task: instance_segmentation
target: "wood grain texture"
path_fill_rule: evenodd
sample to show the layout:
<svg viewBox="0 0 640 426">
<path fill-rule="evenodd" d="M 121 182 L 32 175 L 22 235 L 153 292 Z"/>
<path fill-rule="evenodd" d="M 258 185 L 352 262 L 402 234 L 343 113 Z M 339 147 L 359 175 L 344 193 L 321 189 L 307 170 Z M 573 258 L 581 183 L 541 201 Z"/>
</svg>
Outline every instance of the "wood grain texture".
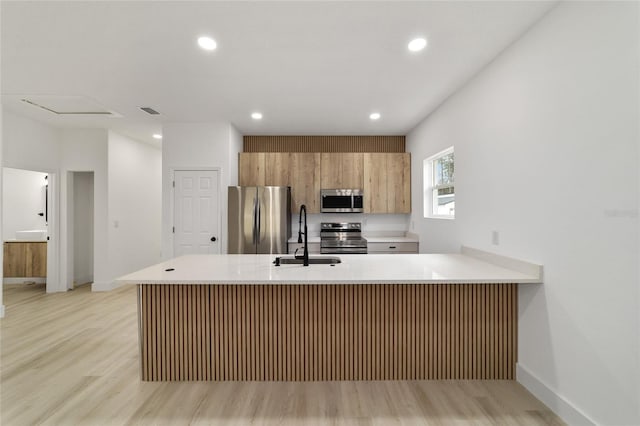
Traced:
<svg viewBox="0 0 640 426">
<path fill-rule="evenodd" d="M 204 425 L 313 426 L 458 424 L 463 425 L 559 425 L 563 422 L 514 380 L 393 381 L 349 381 L 315 382 L 292 381 L 282 382 L 141 382 L 139 372 L 138 337 L 135 286 L 125 286 L 109 292 L 91 292 L 89 286 L 81 286 L 70 292 L 47 294 L 44 285 L 4 285 L 5 318 L 0 320 L 0 355 L 1 361 L 0 424 L 21 426 L 38 424 L 57 425 Z M 343 317 L 337 306 L 327 305 L 328 312 Z M 299 305 L 291 304 L 288 308 L 294 317 L 299 311 Z M 292 328 L 284 338 L 288 341 L 298 334 Z M 169 307 L 171 315 L 175 315 L 178 301 Z M 249 324 L 246 332 L 251 332 L 258 324 Z M 331 345 L 343 337 L 335 333 Z M 251 352 L 256 346 L 248 348 L 247 357 L 252 360 Z"/>
<path fill-rule="evenodd" d="M 517 284 L 483 284 L 443 285 L 305 285 L 301 286 L 205 285 L 139 285 L 142 379 L 149 381 L 188 380 L 265 380 L 274 381 L 389 380 L 514 379 L 517 356 Z"/>
<path fill-rule="evenodd" d="M 321 171 L 320 188 L 325 189 L 351 188 L 358 189 L 362 189 L 364 184 L 363 153 L 321 153 Z"/>
<path fill-rule="evenodd" d="M 266 173 L 265 166 L 266 164 L 265 153 L 240 153 L 239 155 L 238 174 L 239 172 L 238 181 L 240 186 L 262 186 L 266 184 Z"/>
<path fill-rule="evenodd" d="M 47 273 L 47 242 L 4 242 L 3 277 L 30 277 L 37 278 L 46 277 Z"/>
<path fill-rule="evenodd" d="M 28 277 L 47 277 L 47 242 L 31 242 L 29 243 L 25 243 L 26 247 L 26 273 Z"/>
<path fill-rule="evenodd" d="M 290 178 L 289 185 L 292 189 L 292 212 L 298 212 L 302 203 L 306 205 L 308 213 L 320 213 L 320 174 L 321 154 L 317 153 L 289 153 Z"/>
<path fill-rule="evenodd" d="M 405 136 L 290 136 L 270 136 L 248 135 L 243 137 L 243 152 L 323 152 L 327 153 L 334 152 L 393 152 L 400 153 L 405 152 Z"/>
<path fill-rule="evenodd" d="M 292 180 L 290 175 L 291 161 L 289 153 L 275 153 L 269 152 L 264 154 L 265 158 L 265 185 L 272 186 L 291 186 Z"/>
<path fill-rule="evenodd" d="M 365 213 L 410 213 L 411 209 L 411 162 L 409 153 L 384 154 L 376 153 L 365 153 L 363 163 L 364 171 Z"/>
<path fill-rule="evenodd" d="M 5 242 L 4 245 L 3 270 L 4 277 L 26 277 L 26 246 L 22 243 L 13 243 Z"/>
</svg>

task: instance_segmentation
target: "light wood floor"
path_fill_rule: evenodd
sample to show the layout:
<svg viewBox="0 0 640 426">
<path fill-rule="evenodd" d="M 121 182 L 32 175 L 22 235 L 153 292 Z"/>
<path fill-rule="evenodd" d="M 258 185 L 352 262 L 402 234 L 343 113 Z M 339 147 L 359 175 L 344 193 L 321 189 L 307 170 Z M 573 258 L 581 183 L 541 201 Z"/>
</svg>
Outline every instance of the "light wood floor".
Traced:
<svg viewBox="0 0 640 426">
<path fill-rule="evenodd" d="M 5 318 L 0 321 L 0 424 L 7 425 L 56 424 L 63 425 L 109 425 L 132 424 L 175 425 L 188 424 L 247 425 L 351 425 L 496 424 L 513 425 L 562 424 L 560 420 L 521 386 L 512 381 L 322 382 L 207 382 L 155 383 L 141 382 L 139 378 L 135 287 L 127 287 L 105 293 L 91 293 L 88 285 L 71 292 L 45 295 L 43 285 L 5 285 L 4 290 Z"/>
</svg>

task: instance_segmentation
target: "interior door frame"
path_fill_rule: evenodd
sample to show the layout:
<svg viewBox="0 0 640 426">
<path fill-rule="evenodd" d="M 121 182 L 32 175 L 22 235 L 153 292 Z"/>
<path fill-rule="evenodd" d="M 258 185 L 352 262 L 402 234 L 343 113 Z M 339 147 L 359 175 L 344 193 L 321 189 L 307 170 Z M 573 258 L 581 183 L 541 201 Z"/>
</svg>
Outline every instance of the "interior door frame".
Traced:
<svg viewBox="0 0 640 426">
<path fill-rule="evenodd" d="M 218 173 L 217 197 L 218 207 L 219 205 L 218 212 L 219 233 L 218 240 L 221 254 L 225 252 L 223 243 L 226 243 L 226 233 L 223 234 L 222 230 L 224 229 L 222 219 L 223 219 L 226 208 L 221 202 L 222 179 L 223 175 L 221 167 L 172 167 L 169 169 L 170 173 L 171 181 L 175 183 L 176 177 L 176 172 L 185 171 L 214 171 Z M 170 222 L 171 226 L 175 226 L 175 203 L 176 189 L 174 184 L 171 185 L 170 210 Z M 171 231 L 170 236 L 171 258 L 175 257 L 175 233 Z"/>
<path fill-rule="evenodd" d="M 60 201 L 60 170 L 54 169 L 24 166 L 2 165 L 0 169 L 1 174 L 5 168 L 10 168 L 47 174 L 48 206 L 47 235 L 47 272 L 45 288 L 46 293 L 62 292 L 67 291 L 66 286 L 62 285 L 60 264 L 61 258 L 60 254 L 61 248 L 59 235 L 60 215 L 59 205 Z M 0 187 L 0 196 L 2 196 L 2 192 Z M 2 285 L 0 290 L 4 291 Z"/>
</svg>

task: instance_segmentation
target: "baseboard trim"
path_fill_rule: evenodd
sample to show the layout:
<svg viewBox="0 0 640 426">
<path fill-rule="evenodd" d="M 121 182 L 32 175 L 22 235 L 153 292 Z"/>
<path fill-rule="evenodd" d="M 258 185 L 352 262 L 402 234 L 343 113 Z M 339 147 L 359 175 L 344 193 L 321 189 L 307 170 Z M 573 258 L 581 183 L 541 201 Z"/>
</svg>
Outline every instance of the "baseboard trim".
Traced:
<svg viewBox="0 0 640 426">
<path fill-rule="evenodd" d="M 88 283 L 92 283 L 93 281 L 93 276 L 91 276 L 87 275 L 89 276 L 80 277 L 75 279 L 74 282 L 74 287 L 82 285 Z"/>
<path fill-rule="evenodd" d="M 568 424 L 573 425 L 596 425 L 597 423 L 591 419 L 584 413 L 564 397 L 560 395 L 518 362 L 516 365 L 516 380 L 537 398 L 550 408 L 552 411 Z"/>
</svg>

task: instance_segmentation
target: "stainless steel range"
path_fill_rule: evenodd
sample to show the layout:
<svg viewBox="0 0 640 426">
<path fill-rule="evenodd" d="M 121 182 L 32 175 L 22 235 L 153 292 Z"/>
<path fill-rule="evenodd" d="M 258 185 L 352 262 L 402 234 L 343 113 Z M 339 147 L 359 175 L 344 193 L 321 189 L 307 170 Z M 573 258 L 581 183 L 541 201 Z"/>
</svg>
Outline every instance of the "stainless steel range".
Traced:
<svg viewBox="0 0 640 426">
<path fill-rule="evenodd" d="M 320 251 L 321 254 L 367 254 L 367 240 L 362 237 L 361 227 L 361 223 L 334 223 L 322 222 L 320 233 L 321 240 Z"/>
</svg>

